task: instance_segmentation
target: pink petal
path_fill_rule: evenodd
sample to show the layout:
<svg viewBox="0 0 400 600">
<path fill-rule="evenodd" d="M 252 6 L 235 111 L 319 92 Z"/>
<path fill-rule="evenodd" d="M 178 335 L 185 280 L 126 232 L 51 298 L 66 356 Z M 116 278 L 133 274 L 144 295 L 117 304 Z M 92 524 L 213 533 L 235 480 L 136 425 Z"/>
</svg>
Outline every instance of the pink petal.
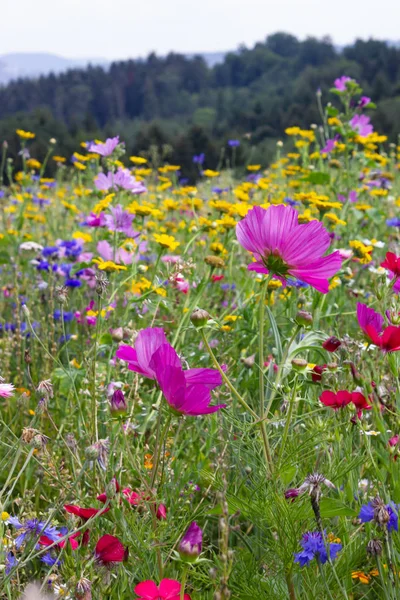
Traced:
<svg viewBox="0 0 400 600">
<path fill-rule="evenodd" d="M 137 355 L 137 359 L 140 366 L 143 370 L 148 372 L 148 377 L 154 378 L 154 371 L 148 368 L 153 355 L 160 346 L 168 343 L 163 328 L 148 328 L 140 331 L 135 342 L 135 348 Z"/>
<path fill-rule="evenodd" d="M 134 592 L 143 600 L 157 600 L 159 597 L 159 589 L 154 582 L 150 580 L 147 580 L 140 583 L 134 588 Z"/>
<path fill-rule="evenodd" d="M 181 585 L 178 581 L 169 579 L 163 579 L 160 583 L 159 587 L 159 591 L 161 596 L 164 600 L 172 600 L 173 596 L 179 595 L 181 589 Z"/>
<path fill-rule="evenodd" d="M 282 257 L 287 264 L 295 266 L 296 268 L 302 265 L 306 265 L 319 259 L 325 252 L 330 244 L 330 238 L 328 233 L 323 224 L 317 221 L 312 221 L 308 223 L 299 225 L 294 230 L 283 233 L 282 253 Z"/>
<path fill-rule="evenodd" d="M 111 246 L 107 241 L 103 240 L 104 241 L 99 241 L 97 245 L 97 251 L 102 258 L 107 261 L 113 260 L 113 250 Z"/>
<path fill-rule="evenodd" d="M 218 370 L 214 369 L 204 368 L 192 368 L 194 369 L 185 370 L 184 374 L 187 385 L 194 384 L 199 384 L 206 385 L 211 390 L 220 385 L 222 385 L 222 379 L 221 375 Z"/>
</svg>

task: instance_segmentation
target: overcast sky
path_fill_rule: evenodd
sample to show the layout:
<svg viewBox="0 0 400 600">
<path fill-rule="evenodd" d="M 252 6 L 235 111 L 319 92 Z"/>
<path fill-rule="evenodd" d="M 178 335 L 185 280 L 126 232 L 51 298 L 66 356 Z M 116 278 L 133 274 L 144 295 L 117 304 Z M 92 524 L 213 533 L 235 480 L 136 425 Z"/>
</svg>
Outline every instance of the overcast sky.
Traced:
<svg viewBox="0 0 400 600">
<path fill-rule="evenodd" d="M 349 43 L 357 37 L 400 40 L 400 0 L 113 0 L 0 0 L 0 54 L 12 52 L 49 52 L 73 58 L 90 57 L 121 58 L 143 56 L 154 50 L 161 54 L 174 50 L 184 52 L 222 51 L 237 48 L 241 42 L 249 46 L 276 31 L 286 31 L 301 37 L 330 35 L 337 44 Z"/>
</svg>

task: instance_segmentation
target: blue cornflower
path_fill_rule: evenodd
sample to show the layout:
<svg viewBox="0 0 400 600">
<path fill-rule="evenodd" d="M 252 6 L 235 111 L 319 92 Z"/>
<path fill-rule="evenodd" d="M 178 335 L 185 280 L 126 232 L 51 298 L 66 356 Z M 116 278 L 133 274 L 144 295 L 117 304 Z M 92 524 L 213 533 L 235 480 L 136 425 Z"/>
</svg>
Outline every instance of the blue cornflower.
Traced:
<svg viewBox="0 0 400 600">
<path fill-rule="evenodd" d="M 314 532 L 308 532 L 304 534 L 300 542 L 300 544 L 304 551 L 295 554 L 295 562 L 299 563 L 301 567 L 308 565 L 315 557 L 323 564 L 327 562 L 328 558 L 327 550 L 329 549 L 330 560 L 335 560 L 337 554 L 342 548 L 342 544 L 335 542 L 329 542 L 325 543 L 321 532 L 318 531 Z"/>
<path fill-rule="evenodd" d="M 64 285 L 68 287 L 74 288 L 79 287 L 83 284 L 82 283 L 79 279 L 74 279 L 70 278 L 65 280 Z"/>
<path fill-rule="evenodd" d="M 205 155 L 206 154 L 202 153 L 198 155 L 194 155 L 192 160 L 194 164 L 198 164 L 202 165 L 204 163 L 205 157 Z"/>
<path fill-rule="evenodd" d="M 289 197 L 285 197 L 287 198 L 284 198 L 284 203 L 289 204 L 291 206 L 296 206 L 301 204 L 300 202 L 296 201 Z"/>
<path fill-rule="evenodd" d="M 228 146 L 231 147 L 239 147 L 240 145 L 240 141 L 238 140 L 229 140 L 228 142 Z"/>
<path fill-rule="evenodd" d="M 45 257 L 47 257 L 55 255 L 58 253 L 58 247 L 54 246 L 51 246 L 43 248 L 42 252 L 42 256 Z"/>
<path fill-rule="evenodd" d="M 17 517 L 9 516 L 8 523 L 12 525 L 20 532 L 15 541 L 16 548 L 18 549 L 28 540 L 33 537 L 38 538 L 44 536 L 55 542 L 59 537 L 59 531 L 54 527 L 38 519 L 28 519 L 22 524 Z"/>
<path fill-rule="evenodd" d="M 400 218 L 398 217 L 393 217 L 395 218 L 388 219 L 386 222 L 387 225 L 390 226 L 396 227 L 400 227 Z"/>
<path fill-rule="evenodd" d="M 60 559 L 49 551 L 47 552 L 41 556 L 40 561 L 49 566 L 52 566 L 61 562 Z"/>
<path fill-rule="evenodd" d="M 74 313 L 72 312 L 68 312 L 68 311 L 63 313 L 63 318 L 64 322 L 71 322 L 74 318 Z M 56 320 L 62 319 L 61 318 L 61 311 L 60 309 L 56 309 L 53 314 L 53 318 Z"/>
<path fill-rule="evenodd" d="M 5 573 L 7 576 L 18 563 L 18 560 L 17 560 L 12 552 L 8 552 L 5 559 Z"/>
<path fill-rule="evenodd" d="M 399 506 L 392 502 L 385 504 L 378 496 L 369 503 L 362 506 L 358 517 L 363 523 L 374 521 L 380 525 L 387 524 L 388 532 L 393 530 L 398 531 L 398 512 Z"/>
</svg>

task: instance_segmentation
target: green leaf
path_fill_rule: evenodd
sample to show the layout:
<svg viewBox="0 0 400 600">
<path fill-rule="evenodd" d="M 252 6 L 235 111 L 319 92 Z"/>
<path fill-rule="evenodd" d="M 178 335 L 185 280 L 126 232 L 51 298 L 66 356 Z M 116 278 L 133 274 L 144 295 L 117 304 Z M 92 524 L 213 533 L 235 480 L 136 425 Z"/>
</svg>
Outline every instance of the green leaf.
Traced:
<svg viewBox="0 0 400 600">
<path fill-rule="evenodd" d="M 339 113 L 338 109 L 332 106 L 328 106 L 326 110 L 328 116 L 333 117 L 337 116 Z"/>
<path fill-rule="evenodd" d="M 5 250 L 1 250 L 0 253 L 0 264 L 7 264 L 11 262 L 10 256 Z"/>
<path fill-rule="evenodd" d="M 359 512 L 346 505 L 340 500 L 323 497 L 320 503 L 321 515 L 323 518 L 327 518 L 339 516 L 356 517 Z"/>
<path fill-rule="evenodd" d="M 280 335 L 275 318 L 272 312 L 268 306 L 266 306 L 266 311 L 267 311 L 274 337 L 276 346 L 278 351 L 278 357 L 279 359 L 282 355 L 282 347 Z"/>
<path fill-rule="evenodd" d="M 307 177 L 303 178 L 303 181 L 306 181 L 311 183 L 315 185 L 328 185 L 330 182 L 330 176 L 328 173 L 320 172 L 311 172 Z"/>
</svg>

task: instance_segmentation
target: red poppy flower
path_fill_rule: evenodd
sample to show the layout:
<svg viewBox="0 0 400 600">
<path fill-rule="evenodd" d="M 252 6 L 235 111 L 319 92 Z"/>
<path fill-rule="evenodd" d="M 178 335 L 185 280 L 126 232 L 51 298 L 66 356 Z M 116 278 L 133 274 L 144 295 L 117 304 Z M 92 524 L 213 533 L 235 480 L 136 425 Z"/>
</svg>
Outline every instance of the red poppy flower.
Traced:
<svg viewBox="0 0 400 600">
<path fill-rule="evenodd" d="M 368 403 L 368 399 L 360 392 L 352 392 L 351 396 L 352 396 L 351 400 L 357 409 L 357 417 L 361 417 L 363 409 L 364 410 L 369 410 L 373 407 Z"/>
<path fill-rule="evenodd" d="M 333 336 L 324 341 L 322 345 L 324 349 L 330 352 L 332 352 L 336 351 L 339 346 L 340 348 L 341 342 L 338 338 L 337 338 Z"/>
<path fill-rule="evenodd" d="M 111 507 L 102 508 L 98 509 L 94 508 L 83 508 L 76 505 L 64 505 L 64 509 L 69 513 L 73 514 L 81 518 L 86 521 L 99 513 L 105 513 L 109 511 Z"/>
<path fill-rule="evenodd" d="M 382 267 L 392 272 L 395 277 L 399 277 L 400 275 L 400 257 L 396 256 L 397 255 L 391 252 L 387 252 L 385 258 L 385 259 L 381 264 Z"/>
<path fill-rule="evenodd" d="M 345 390 L 341 390 L 336 393 L 329 391 L 325 391 L 320 395 L 319 399 L 325 406 L 330 407 L 336 410 L 343 408 L 347 405 L 352 401 L 352 394 Z"/>
<path fill-rule="evenodd" d="M 214 282 L 217 282 L 222 280 L 223 278 L 224 280 L 224 275 L 215 275 L 215 274 L 211 276 L 211 280 Z"/>
<path fill-rule="evenodd" d="M 107 565 L 112 563 L 123 562 L 127 560 L 129 552 L 129 549 L 124 547 L 121 541 L 117 538 L 111 535 L 106 534 L 100 538 L 95 547 L 95 556 L 97 561 L 103 565 Z"/>
</svg>

